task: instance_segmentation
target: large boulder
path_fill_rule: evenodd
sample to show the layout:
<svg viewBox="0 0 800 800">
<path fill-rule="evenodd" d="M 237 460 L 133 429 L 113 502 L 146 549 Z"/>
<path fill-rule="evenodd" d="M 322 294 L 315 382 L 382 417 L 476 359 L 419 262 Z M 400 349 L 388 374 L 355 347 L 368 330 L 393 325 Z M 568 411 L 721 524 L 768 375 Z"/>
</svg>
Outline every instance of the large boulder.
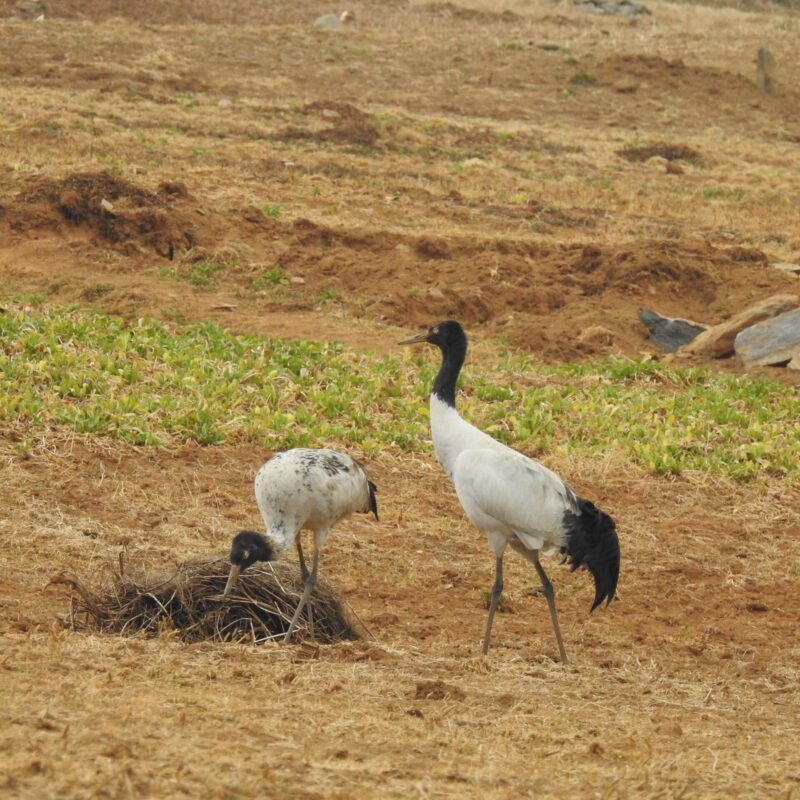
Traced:
<svg viewBox="0 0 800 800">
<path fill-rule="evenodd" d="M 761 365 L 765 366 L 787 364 L 800 356 L 800 309 L 795 309 L 752 326 L 740 332 L 735 338 L 735 351 L 738 360 L 746 367 Z"/>
<path fill-rule="evenodd" d="M 682 348 L 679 352 L 716 358 L 723 358 L 733 355 L 735 349 L 734 345 L 737 335 L 742 331 L 763 321 L 777 316 L 800 306 L 800 298 L 796 295 L 773 295 L 741 312 L 733 317 L 701 333 Z"/>
</svg>

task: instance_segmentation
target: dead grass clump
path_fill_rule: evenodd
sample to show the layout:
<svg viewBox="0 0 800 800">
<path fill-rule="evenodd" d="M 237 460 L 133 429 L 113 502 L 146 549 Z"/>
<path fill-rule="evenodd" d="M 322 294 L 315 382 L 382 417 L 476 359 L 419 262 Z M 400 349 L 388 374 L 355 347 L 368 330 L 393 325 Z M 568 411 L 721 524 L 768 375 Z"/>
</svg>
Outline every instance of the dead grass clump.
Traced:
<svg viewBox="0 0 800 800">
<path fill-rule="evenodd" d="M 696 164 L 701 162 L 702 158 L 701 154 L 695 149 L 685 145 L 679 145 L 664 143 L 657 143 L 652 145 L 642 146 L 630 146 L 616 152 L 617 154 L 631 162 L 644 162 L 655 156 L 671 161 L 681 160 Z"/>
<path fill-rule="evenodd" d="M 123 568 L 114 571 L 111 581 L 99 586 L 90 586 L 75 578 L 59 574 L 51 583 L 69 585 L 74 591 L 67 624 L 74 629 L 119 633 L 143 632 L 154 635 L 173 630 L 185 641 L 246 641 L 258 643 L 280 638 L 286 633 L 303 589 L 299 568 L 293 562 L 281 561 L 252 567 L 240 575 L 232 593 L 224 601 L 222 597 L 230 565 L 226 558 L 214 557 L 209 559 L 188 561 L 167 572 L 144 572 L 135 576 Z M 321 577 L 314 588 L 309 606 L 313 616 L 313 634 L 320 643 L 360 639 L 358 631 L 349 619 L 337 594 Z M 297 639 L 311 634 L 311 627 L 307 609 L 301 616 L 296 627 Z"/>
</svg>

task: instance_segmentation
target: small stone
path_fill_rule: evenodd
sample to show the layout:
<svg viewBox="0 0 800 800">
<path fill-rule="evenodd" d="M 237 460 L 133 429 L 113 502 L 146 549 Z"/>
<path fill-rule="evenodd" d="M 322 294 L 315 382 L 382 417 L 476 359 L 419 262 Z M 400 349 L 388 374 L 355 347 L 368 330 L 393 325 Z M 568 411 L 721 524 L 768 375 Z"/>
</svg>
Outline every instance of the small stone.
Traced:
<svg viewBox="0 0 800 800">
<path fill-rule="evenodd" d="M 440 288 L 436 287 L 430 287 L 428 290 L 428 295 L 432 298 L 438 300 L 444 300 L 445 296 L 443 292 Z"/>
<path fill-rule="evenodd" d="M 292 284 L 298 285 L 302 285 L 306 283 L 305 279 L 299 276 L 291 276 L 288 281 Z"/>
<path fill-rule="evenodd" d="M 800 276 L 800 264 L 791 262 L 776 262 L 772 264 L 774 268 Z"/>
<path fill-rule="evenodd" d="M 795 309 L 751 326 L 740 332 L 735 338 L 735 350 L 737 358 L 745 367 L 760 365 L 771 366 L 791 363 L 800 351 L 800 309 Z"/>
<path fill-rule="evenodd" d="M 227 109 L 233 107 L 233 101 L 229 98 L 225 97 L 220 99 L 217 104 L 220 109 Z"/>
<path fill-rule="evenodd" d="M 113 204 L 105 198 L 101 198 L 100 205 L 103 210 L 109 213 L 113 212 Z"/>
</svg>

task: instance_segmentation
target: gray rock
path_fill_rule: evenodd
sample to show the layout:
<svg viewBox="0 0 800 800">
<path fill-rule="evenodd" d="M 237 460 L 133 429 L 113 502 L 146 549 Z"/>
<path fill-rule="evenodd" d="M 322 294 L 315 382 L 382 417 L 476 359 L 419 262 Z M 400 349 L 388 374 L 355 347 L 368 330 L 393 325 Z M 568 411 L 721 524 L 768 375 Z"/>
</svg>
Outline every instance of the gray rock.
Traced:
<svg viewBox="0 0 800 800">
<path fill-rule="evenodd" d="M 746 367 L 760 365 L 769 366 L 789 363 L 800 354 L 800 309 L 795 309 L 754 325 L 740 332 L 735 338 L 735 351 L 738 360 Z"/>
<path fill-rule="evenodd" d="M 342 20 L 338 14 L 329 13 L 321 16 L 316 19 L 313 24 L 316 27 L 328 29 L 335 29 L 342 26 Z"/>
<path fill-rule="evenodd" d="M 705 330 L 707 326 L 687 320 L 675 318 L 666 318 L 651 310 L 639 310 L 639 317 L 643 324 L 647 327 L 651 334 L 647 341 L 653 342 L 668 352 L 674 352 L 679 348 L 691 341 Z"/>
<path fill-rule="evenodd" d="M 714 358 L 724 358 L 734 354 L 736 336 L 742 331 L 767 319 L 774 317 L 796 308 L 800 305 L 800 298 L 796 295 L 773 295 L 745 309 L 729 319 L 708 329 L 682 349 L 682 353 L 706 356 Z"/>
</svg>

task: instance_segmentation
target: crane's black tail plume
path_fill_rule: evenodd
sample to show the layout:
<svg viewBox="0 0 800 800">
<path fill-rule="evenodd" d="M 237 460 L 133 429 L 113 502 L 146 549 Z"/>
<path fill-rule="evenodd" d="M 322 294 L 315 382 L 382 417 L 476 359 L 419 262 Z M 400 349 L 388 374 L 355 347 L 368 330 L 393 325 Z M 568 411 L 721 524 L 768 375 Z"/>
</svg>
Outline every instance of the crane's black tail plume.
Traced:
<svg viewBox="0 0 800 800">
<path fill-rule="evenodd" d="M 579 513 L 565 512 L 564 521 L 567 543 L 562 549 L 573 571 L 579 567 L 584 566 L 590 571 L 594 579 L 596 591 L 592 611 L 605 600 L 607 605 L 614 598 L 618 580 L 620 564 L 620 555 L 619 542 L 614 521 L 610 516 L 598 508 L 590 501 L 578 498 Z"/>
</svg>

